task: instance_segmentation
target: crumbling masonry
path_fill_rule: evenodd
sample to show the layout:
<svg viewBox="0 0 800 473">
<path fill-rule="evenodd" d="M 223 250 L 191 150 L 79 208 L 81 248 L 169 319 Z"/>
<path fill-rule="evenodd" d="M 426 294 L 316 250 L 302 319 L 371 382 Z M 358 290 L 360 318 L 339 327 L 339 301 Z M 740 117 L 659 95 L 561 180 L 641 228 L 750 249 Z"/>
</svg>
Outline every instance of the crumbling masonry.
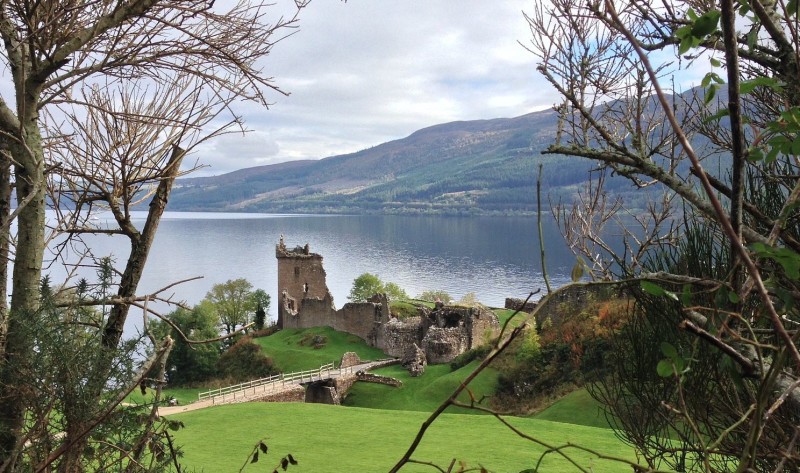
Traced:
<svg viewBox="0 0 800 473">
<path fill-rule="evenodd" d="M 367 303 L 347 303 L 338 311 L 327 287 L 322 255 L 310 252 L 309 244 L 288 250 L 282 238 L 276 248 L 276 257 L 278 261 L 278 291 L 279 295 L 278 328 L 305 328 L 325 326 L 355 335 L 392 356 L 403 357 L 415 349 L 415 345 L 424 351 L 428 363 L 445 363 L 471 348 L 487 343 L 498 333 L 499 325 L 496 315 L 487 309 L 474 307 L 446 306 L 431 310 L 423 307 L 419 307 L 419 316 L 400 320 L 391 315 L 385 295 L 377 295 Z"/>
</svg>

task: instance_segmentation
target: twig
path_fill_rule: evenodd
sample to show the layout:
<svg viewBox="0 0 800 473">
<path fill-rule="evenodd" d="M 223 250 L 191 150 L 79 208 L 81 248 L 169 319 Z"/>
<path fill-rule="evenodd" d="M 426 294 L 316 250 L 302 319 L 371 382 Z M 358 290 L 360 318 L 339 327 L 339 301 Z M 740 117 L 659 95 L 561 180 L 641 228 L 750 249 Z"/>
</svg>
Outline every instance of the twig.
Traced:
<svg viewBox="0 0 800 473">
<path fill-rule="evenodd" d="M 552 292 L 545 261 L 545 251 L 543 234 L 541 202 L 541 184 L 543 165 L 541 162 L 539 165 L 539 171 L 536 183 L 537 193 L 537 218 L 538 234 L 540 250 L 540 256 L 542 272 L 548 294 Z"/>
<path fill-rule="evenodd" d="M 622 23 L 616 13 L 612 0 L 605 0 L 606 10 L 616 28 L 632 45 L 641 63 L 645 68 L 654 88 L 658 99 L 671 126 L 692 164 L 699 172 L 699 177 L 707 198 L 713 207 L 717 219 L 735 250 L 748 270 L 750 280 L 754 283 L 776 333 L 786 345 L 797 368 L 800 368 L 800 352 L 783 325 L 757 267 L 747 251 L 722 206 L 707 178 L 699 159 L 676 117 L 659 84 L 657 74 L 653 69 L 647 54 L 638 43 L 633 35 Z M 602 22 L 609 19 L 598 10 L 594 12 Z"/>
<path fill-rule="evenodd" d="M 171 337 L 167 336 L 162 342 L 161 346 L 141 368 L 130 385 L 113 399 L 102 413 L 93 419 L 94 420 L 78 434 L 72 438 L 67 438 L 65 442 L 57 449 L 49 454 L 42 464 L 36 467 L 35 472 L 40 473 L 49 470 L 49 466 L 57 459 L 66 452 L 76 443 L 86 436 L 96 427 L 107 419 L 132 391 L 138 387 L 141 381 L 153 367 L 163 357 L 167 357 L 174 343 Z"/>
<path fill-rule="evenodd" d="M 685 319 L 679 323 L 678 327 L 696 335 L 719 349 L 730 357 L 735 361 L 743 368 L 745 376 L 755 376 L 758 372 L 757 367 L 734 348 L 712 334 L 696 325 L 688 319 Z"/>
</svg>

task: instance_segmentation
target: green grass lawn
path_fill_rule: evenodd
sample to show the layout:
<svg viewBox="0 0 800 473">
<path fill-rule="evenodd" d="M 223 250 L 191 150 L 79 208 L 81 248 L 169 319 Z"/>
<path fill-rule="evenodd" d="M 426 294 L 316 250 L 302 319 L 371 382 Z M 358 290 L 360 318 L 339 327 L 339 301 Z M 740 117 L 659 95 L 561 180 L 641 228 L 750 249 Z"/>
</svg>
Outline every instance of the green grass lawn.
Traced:
<svg viewBox="0 0 800 473">
<path fill-rule="evenodd" d="M 356 352 L 362 360 L 374 360 L 387 358 L 383 351 L 369 346 L 359 337 L 345 333 L 335 331 L 328 327 L 304 329 L 283 329 L 267 337 L 260 337 L 254 340 L 262 346 L 263 352 L 273 359 L 274 364 L 285 373 L 312 369 L 334 361 L 338 364 L 343 354 L 350 351 Z M 314 347 L 312 342 L 313 336 L 320 336 L 326 338 L 323 346 L 319 348 Z"/>
<path fill-rule="evenodd" d="M 294 403 L 246 403 L 216 407 L 169 416 L 182 421 L 187 426 L 175 433 L 177 443 L 183 446 L 186 453 L 182 463 L 191 470 L 210 472 L 236 472 L 245 464 L 253 446 L 263 438 L 271 450 L 255 464 L 248 464 L 244 471 L 271 471 L 283 455 L 291 453 L 300 464 L 296 467 L 290 466 L 289 471 L 320 472 L 375 472 L 388 471 L 408 448 L 427 413 Z M 435 462 L 446 469 L 453 457 L 471 467 L 483 466 L 493 472 L 518 472 L 534 466 L 544 448 L 517 436 L 492 417 L 445 414 L 432 425 L 414 457 L 421 461 Z M 587 446 L 606 455 L 635 459 L 632 450 L 617 440 L 608 430 L 533 419 L 511 418 L 513 425 L 530 435 L 554 445 L 570 443 Z M 573 450 L 568 450 L 573 459 L 593 473 L 631 471 L 622 464 L 595 459 L 592 455 Z M 577 471 L 568 461 L 552 452 L 544 458 L 541 471 L 550 472 Z M 435 471 L 429 466 L 407 465 L 402 472 L 426 472 Z"/>
<path fill-rule="evenodd" d="M 501 328 L 506 321 L 514 315 L 515 311 L 510 309 L 495 308 L 491 310 L 497 315 Z M 524 312 L 518 312 L 510 324 L 511 328 L 515 327 L 519 325 L 529 317 L 529 314 Z"/>
<path fill-rule="evenodd" d="M 428 365 L 423 375 L 415 378 L 410 376 L 407 370 L 397 365 L 375 370 L 374 373 L 399 379 L 404 383 L 402 387 L 394 387 L 371 383 L 359 382 L 352 387 L 343 403 L 348 406 L 382 409 L 431 412 L 439 406 L 455 389 L 477 365 L 475 361 L 452 373 L 448 365 Z M 497 380 L 497 372 L 488 368 L 474 380 L 469 387 L 476 399 L 494 392 Z M 459 399 L 467 404 L 470 397 L 465 391 Z M 452 407 L 448 412 L 464 412 L 463 409 Z M 465 412 L 476 413 L 472 409 Z"/>
<path fill-rule="evenodd" d="M 589 395 L 586 389 L 579 389 L 565 396 L 543 411 L 532 417 L 537 419 L 602 428 L 610 428 L 601 410 L 601 405 Z"/>
<path fill-rule="evenodd" d="M 176 398 L 181 406 L 198 400 L 198 394 L 201 392 L 208 391 L 210 388 L 166 388 L 162 390 L 162 399 L 165 400 L 172 396 Z M 139 403 L 152 402 L 155 390 L 147 389 L 146 395 L 142 395 L 140 390 L 136 389 L 126 398 L 126 402 L 131 403 Z"/>
</svg>

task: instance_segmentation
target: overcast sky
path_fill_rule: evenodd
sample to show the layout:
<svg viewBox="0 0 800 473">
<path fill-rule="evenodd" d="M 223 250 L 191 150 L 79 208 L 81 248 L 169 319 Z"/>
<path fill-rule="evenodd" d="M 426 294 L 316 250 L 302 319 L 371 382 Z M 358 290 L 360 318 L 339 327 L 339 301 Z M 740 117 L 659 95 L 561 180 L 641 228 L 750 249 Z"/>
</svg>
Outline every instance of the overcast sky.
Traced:
<svg viewBox="0 0 800 473">
<path fill-rule="evenodd" d="M 450 121 L 512 117 L 553 106 L 555 93 L 535 71 L 536 59 L 519 44 L 528 44 L 530 32 L 521 11 L 533 9 L 535 0 L 348 0 L 314 0 L 301 14 L 300 28 L 294 35 L 277 44 L 263 68 L 290 97 L 276 95 L 269 110 L 246 104 L 238 107 L 252 133 L 224 136 L 195 153 L 199 163 L 209 165 L 194 175 L 216 175 L 242 168 L 299 159 L 316 159 L 356 151 L 406 136 L 421 128 Z"/>
</svg>

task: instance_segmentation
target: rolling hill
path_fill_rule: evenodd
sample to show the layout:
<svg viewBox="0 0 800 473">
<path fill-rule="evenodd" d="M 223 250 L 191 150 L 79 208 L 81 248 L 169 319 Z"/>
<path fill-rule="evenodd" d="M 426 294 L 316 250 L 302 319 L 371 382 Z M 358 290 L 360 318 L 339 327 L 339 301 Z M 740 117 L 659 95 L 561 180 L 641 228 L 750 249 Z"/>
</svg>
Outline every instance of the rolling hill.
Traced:
<svg viewBox="0 0 800 473">
<path fill-rule="evenodd" d="M 536 211 L 535 184 L 539 163 L 544 163 L 545 191 L 550 197 L 569 196 L 587 177 L 593 163 L 579 158 L 540 154 L 554 139 L 556 128 L 555 112 L 547 110 L 512 118 L 453 122 L 425 128 L 406 137 L 354 153 L 313 160 L 296 161 L 244 169 L 215 177 L 179 179 L 169 203 L 169 210 L 194 211 L 229 211 L 285 213 L 429 213 L 452 214 L 522 214 Z M 627 182 L 619 181 L 618 186 L 628 186 Z"/>
</svg>

